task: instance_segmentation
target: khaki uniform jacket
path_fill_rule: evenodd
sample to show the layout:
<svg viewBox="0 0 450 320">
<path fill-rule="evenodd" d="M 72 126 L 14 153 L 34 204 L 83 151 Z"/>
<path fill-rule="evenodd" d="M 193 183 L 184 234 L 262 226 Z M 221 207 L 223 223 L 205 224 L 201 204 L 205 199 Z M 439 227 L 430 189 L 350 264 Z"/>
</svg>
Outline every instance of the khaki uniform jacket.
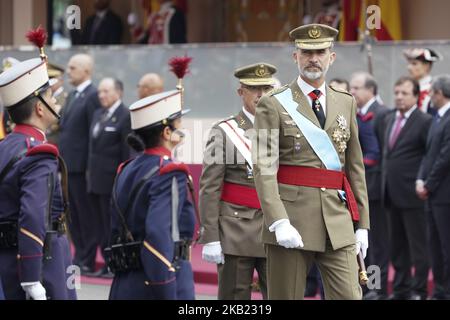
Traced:
<svg viewBox="0 0 450 320">
<path fill-rule="evenodd" d="M 288 218 L 293 226 L 299 231 L 304 243 L 304 250 L 324 252 L 328 236 L 334 250 L 350 245 L 355 243 L 354 227 L 369 229 L 368 201 L 362 152 L 358 138 L 358 131 L 356 117 L 356 103 L 354 99 L 349 93 L 337 91 L 327 86 L 326 91 L 326 121 L 324 129 L 332 141 L 337 151 L 339 147 L 332 137 L 333 132 L 340 127 L 337 120 L 339 116 L 345 117 L 347 125 L 350 130 L 350 138 L 346 143 L 347 147 L 344 153 L 338 153 L 343 168 L 354 192 L 360 215 L 359 225 L 354 226 L 349 212 L 344 202 L 339 198 L 337 190 L 333 189 L 304 187 L 282 184 L 277 182 L 277 162 L 271 175 L 266 171 L 272 160 L 265 152 L 260 152 L 255 147 L 257 141 L 253 141 L 253 155 L 255 183 L 263 211 L 266 226 L 263 231 L 263 243 L 277 244 L 274 232 L 269 232 L 268 227 L 275 221 Z M 255 128 L 259 135 L 260 129 L 279 129 L 279 142 L 275 142 L 275 147 L 279 147 L 279 164 L 311 167 L 318 168 L 325 168 L 299 129 L 285 110 L 273 95 L 288 88 L 285 86 L 261 98 L 256 109 Z M 319 123 L 306 96 L 301 91 L 296 80 L 289 85 L 292 91 L 294 101 L 298 103 L 298 111 L 320 128 Z"/>
<path fill-rule="evenodd" d="M 46 135 L 48 141 L 56 145 L 58 145 L 59 141 L 59 123 L 58 123 L 51 125 L 49 129 L 47 130 Z M 68 94 L 66 94 L 68 93 L 64 91 L 56 97 L 56 104 L 60 106 L 62 108 L 65 106 Z M 58 111 L 60 115 L 61 115 L 63 111 L 62 109 Z"/>
<path fill-rule="evenodd" d="M 225 133 L 218 125 L 225 120 L 235 119 L 239 127 L 246 131 L 254 127 L 242 110 L 238 115 L 224 120 L 214 125 L 211 131 L 206 147 L 202 173 L 200 180 L 200 194 L 199 198 L 201 229 L 200 243 L 207 243 L 220 240 L 224 254 L 252 257 L 265 257 L 261 236 L 263 224 L 263 218 L 261 210 L 233 204 L 221 201 L 222 188 L 224 181 L 254 188 L 254 181 L 252 177 L 249 178 L 247 166 L 243 157 Z"/>
</svg>

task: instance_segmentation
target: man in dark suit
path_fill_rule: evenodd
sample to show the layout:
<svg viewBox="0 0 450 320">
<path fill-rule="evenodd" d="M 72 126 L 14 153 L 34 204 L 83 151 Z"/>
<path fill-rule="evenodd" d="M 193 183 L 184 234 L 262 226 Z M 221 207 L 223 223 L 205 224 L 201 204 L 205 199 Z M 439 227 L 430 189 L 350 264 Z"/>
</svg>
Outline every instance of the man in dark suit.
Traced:
<svg viewBox="0 0 450 320">
<path fill-rule="evenodd" d="M 431 262 L 433 273 L 435 286 L 432 298 L 437 299 L 450 299 L 450 179 L 450 75 L 438 76 L 433 82 L 430 95 L 432 105 L 436 111 L 428 136 L 427 145 L 427 152 L 422 162 L 416 183 L 416 192 L 421 199 L 427 199 L 427 206 L 426 204 L 428 222 Z"/>
<path fill-rule="evenodd" d="M 109 9 L 110 4 L 110 0 L 96 0 L 94 5 L 96 10 L 95 14 L 87 18 L 82 39 L 83 44 L 102 45 L 120 44 L 123 30 L 122 22 L 119 16 Z"/>
<path fill-rule="evenodd" d="M 359 138 L 361 145 L 366 173 L 366 181 L 368 190 L 371 231 L 369 234 L 369 243 L 368 264 L 379 265 L 381 273 L 381 280 L 380 287 L 375 290 L 364 293 L 364 299 L 377 300 L 387 298 L 387 288 L 389 257 L 389 251 L 388 224 L 386 211 L 382 208 L 380 199 L 381 181 L 381 169 L 380 165 L 381 155 L 381 148 L 383 136 L 379 124 L 388 111 L 386 107 L 379 104 L 376 97 L 378 88 L 376 80 L 369 74 L 365 72 L 357 72 L 351 76 L 350 83 L 350 92 L 355 98 L 358 110 L 357 117 L 359 132 Z"/>
<path fill-rule="evenodd" d="M 71 218 L 69 222 L 69 229 L 75 249 L 74 263 L 80 266 L 82 272 L 92 272 L 94 267 L 96 250 L 95 231 L 90 221 L 91 215 L 86 189 L 86 174 L 88 151 L 89 129 L 95 109 L 99 107 L 97 95 L 97 90 L 91 81 L 93 61 L 90 56 L 83 54 L 77 54 L 70 59 L 67 68 L 67 74 L 70 82 L 75 88 L 68 96 L 62 115 L 60 123 L 60 129 L 59 146 L 61 154 L 66 161 L 69 177 L 69 194 Z"/>
<path fill-rule="evenodd" d="M 382 165 L 382 201 L 388 209 L 391 243 L 391 260 L 395 270 L 395 275 L 392 299 L 427 299 L 427 283 L 429 268 L 427 248 L 426 223 L 423 200 L 419 199 L 415 192 L 415 182 L 425 150 L 428 132 L 431 122 L 431 116 L 423 113 L 416 107 L 419 94 L 419 83 L 411 77 L 402 77 L 395 83 L 394 90 L 396 110 L 385 116 L 385 129 Z M 412 279 L 411 272 L 411 266 L 415 266 L 415 273 Z"/>
<path fill-rule="evenodd" d="M 102 108 L 97 110 L 94 114 L 89 134 L 89 149 L 87 183 L 89 199 L 93 214 L 91 218 L 91 223 L 95 226 L 98 245 L 103 249 L 107 246 L 110 233 L 110 225 L 111 215 L 110 210 L 111 194 L 114 180 L 119 164 L 128 159 L 130 155 L 128 146 L 126 142 L 127 137 L 131 130 L 130 118 L 128 110 L 121 100 L 123 89 L 123 84 L 118 80 L 110 78 L 105 78 L 99 83 L 98 94 Z M 106 267 L 96 273 L 101 276 L 107 275 L 107 268 Z"/>
</svg>

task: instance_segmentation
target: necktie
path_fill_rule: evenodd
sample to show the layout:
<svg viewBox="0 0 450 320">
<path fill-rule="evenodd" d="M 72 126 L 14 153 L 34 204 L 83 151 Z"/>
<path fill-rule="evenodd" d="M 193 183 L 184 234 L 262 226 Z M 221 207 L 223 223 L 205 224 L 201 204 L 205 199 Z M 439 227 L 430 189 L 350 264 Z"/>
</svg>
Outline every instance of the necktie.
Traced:
<svg viewBox="0 0 450 320">
<path fill-rule="evenodd" d="M 109 114 L 107 109 L 103 111 L 101 116 L 99 120 L 96 123 L 93 130 L 93 137 L 96 138 L 99 136 L 101 125 L 108 120 L 108 116 Z"/>
<path fill-rule="evenodd" d="M 74 90 L 70 92 L 67 98 L 67 101 L 65 106 L 63 109 L 63 114 L 67 114 L 72 107 L 73 107 L 74 103 L 78 97 L 79 96 L 79 92 L 76 90 Z"/>
<path fill-rule="evenodd" d="M 403 114 L 401 114 L 396 118 L 390 138 L 389 143 L 389 148 L 392 149 L 396 142 L 401 131 L 402 127 L 402 122 L 405 118 Z"/>
<path fill-rule="evenodd" d="M 317 89 L 312 91 L 307 95 L 312 99 L 312 107 L 315 114 L 323 130 L 325 124 L 326 118 L 322 107 L 320 103 L 319 99 L 322 94 L 320 90 Z"/>
</svg>

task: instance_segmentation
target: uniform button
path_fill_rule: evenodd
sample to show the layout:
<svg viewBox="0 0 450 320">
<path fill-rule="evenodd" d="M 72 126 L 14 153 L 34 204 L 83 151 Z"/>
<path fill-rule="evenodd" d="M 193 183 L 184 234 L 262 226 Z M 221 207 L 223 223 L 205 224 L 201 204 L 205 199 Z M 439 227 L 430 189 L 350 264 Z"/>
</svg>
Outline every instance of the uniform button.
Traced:
<svg viewBox="0 0 450 320">
<path fill-rule="evenodd" d="M 234 212 L 234 215 L 238 215 L 238 212 Z"/>
<path fill-rule="evenodd" d="M 322 187 L 321 190 L 322 192 L 326 191 L 326 188 Z"/>
</svg>

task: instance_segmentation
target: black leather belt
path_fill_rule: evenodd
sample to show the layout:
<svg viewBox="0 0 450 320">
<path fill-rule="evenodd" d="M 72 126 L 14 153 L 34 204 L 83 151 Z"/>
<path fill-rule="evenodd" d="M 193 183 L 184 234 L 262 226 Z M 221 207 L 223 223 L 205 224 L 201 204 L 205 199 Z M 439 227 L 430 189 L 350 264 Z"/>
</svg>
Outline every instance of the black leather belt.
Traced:
<svg viewBox="0 0 450 320">
<path fill-rule="evenodd" d="M 0 221 L 0 249 L 5 249 L 16 248 L 18 245 L 18 228 L 17 221 Z"/>
<path fill-rule="evenodd" d="M 174 260 L 183 259 L 183 260 L 187 260 L 189 261 L 191 257 L 191 240 L 182 240 L 174 243 Z"/>
</svg>

